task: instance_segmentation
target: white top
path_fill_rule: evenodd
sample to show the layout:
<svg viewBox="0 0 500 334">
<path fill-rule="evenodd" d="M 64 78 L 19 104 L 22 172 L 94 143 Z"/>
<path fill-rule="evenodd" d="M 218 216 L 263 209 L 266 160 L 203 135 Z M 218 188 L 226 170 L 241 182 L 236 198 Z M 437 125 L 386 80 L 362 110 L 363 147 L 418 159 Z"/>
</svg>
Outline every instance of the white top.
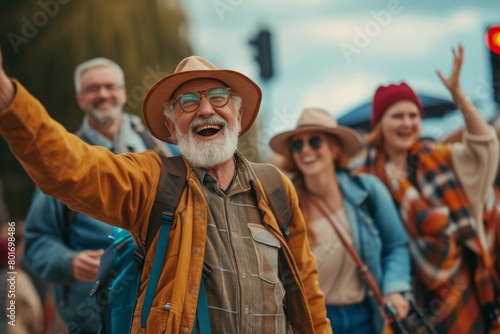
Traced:
<svg viewBox="0 0 500 334">
<path fill-rule="evenodd" d="M 318 279 L 320 287 L 325 296 L 326 305 L 347 305 L 361 302 L 365 297 L 365 288 L 357 266 L 352 258 L 346 250 L 330 222 L 326 218 L 322 217 L 311 222 L 309 225 L 316 237 L 316 245 L 310 247 L 317 260 L 319 276 Z M 331 217 L 343 233 L 347 240 L 352 244 L 352 236 L 347 216 L 343 208 L 334 213 Z"/>
</svg>

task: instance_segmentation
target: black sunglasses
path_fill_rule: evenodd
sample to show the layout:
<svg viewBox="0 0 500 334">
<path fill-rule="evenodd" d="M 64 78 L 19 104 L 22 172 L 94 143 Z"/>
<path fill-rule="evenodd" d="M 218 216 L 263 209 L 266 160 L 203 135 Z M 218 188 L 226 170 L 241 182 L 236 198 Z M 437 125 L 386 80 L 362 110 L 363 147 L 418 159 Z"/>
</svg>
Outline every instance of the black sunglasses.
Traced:
<svg viewBox="0 0 500 334">
<path fill-rule="evenodd" d="M 307 140 L 309 147 L 310 147 L 314 150 L 318 150 L 321 146 L 322 142 L 321 138 L 317 136 L 312 136 Z M 298 139 L 293 141 L 292 140 L 291 147 L 292 152 L 298 153 L 302 151 L 304 145 L 304 141 L 302 139 Z"/>
</svg>

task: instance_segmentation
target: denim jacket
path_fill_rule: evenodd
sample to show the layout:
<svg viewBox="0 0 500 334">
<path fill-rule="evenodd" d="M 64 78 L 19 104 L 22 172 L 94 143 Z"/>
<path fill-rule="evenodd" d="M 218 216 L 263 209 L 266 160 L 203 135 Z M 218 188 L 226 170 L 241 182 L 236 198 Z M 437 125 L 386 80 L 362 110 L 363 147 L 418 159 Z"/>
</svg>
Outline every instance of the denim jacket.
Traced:
<svg viewBox="0 0 500 334">
<path fill-rule="evenodd" d="M 112 233 L 113 227 L 88 216 L 78 213 L 72 213 L 68 231 L 66 233 L 64 225 L 69 223 L 65 221 L 64 204 L 52 197 L 43 194 L 37 189 L 33 197 L 32 203 L 26 219 L 25 228 L 25 258 L 31 270 L 44 280 L 53 284 L 55 295 L 57 311 L 64 320 L 70 333 L 97 333 L 99 326 L 99 310 L 94 298 L 88 295 L 94 284 L 93 282 L 86 282 L 76 281 L 73 275 L 72 265 L 73 259 L 77 252 L 87 249 L 105 249 L 113 242 L 109 237 Z"/>
<path fill-rule="evenodd" d="M 411 270 L 407 236 L 394 203 L 385 185 L 376 177 L 366 174 L 361 174 L 354 177 L 343 171 L 337 171 L 337 179 L 344 197 L 344 206 L 349 222 L 356 250 L 377 282 L 383 296 L 393 292 L 402 292 L 411 290 Z M 378 309 L 378 304 L 367 286 L 368 293 L 373 309 L 373 317 L 378 334 L 382 331 L 383 320 Z"/>
</svg>

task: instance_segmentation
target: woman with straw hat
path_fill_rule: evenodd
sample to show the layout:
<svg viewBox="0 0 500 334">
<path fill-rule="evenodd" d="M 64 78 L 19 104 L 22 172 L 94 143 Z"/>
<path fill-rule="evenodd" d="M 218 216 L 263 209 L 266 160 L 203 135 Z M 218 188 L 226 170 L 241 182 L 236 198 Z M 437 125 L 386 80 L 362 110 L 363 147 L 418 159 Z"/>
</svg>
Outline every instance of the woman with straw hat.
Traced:
<svg viewBox="0 0 500 334">
<path fill-rule="evenodd" d="M 495 291 L 500 287 L 496 278 L 498 274 L 493 268 L 499 249 L 497 238 L 499 229 L 496 219 L 492 187 L 498 163 L 498 141 L 494 129 L 488 125 L 472 102 L 467 98 L 460 85 L 460 72 L 463 60 L 463 49 L 460 45 L 458 51 L 453 50 L 454 62 L 451 77 L 445 78 L 438 70 L 438 75 L 453 97 L 465 120 L 465 130 L 463 142 L 450 145 L 427 144 L 419 140 L 423 109 L 415 92 L 405 83 L 380 86 L 374 94 L 371 120 L 372 130 L 367 139 L 368 146 L 366 159 L 361 170 L 377 176 L 387 185 L 398 208 L 409 236 L 415 277 L 417 297 L 421 307 L 427 311 L 437 331 L 441 333 L 490 333 L 499 331 L 498 323 L 500 308 L 495 307 Z"/>
<path fill-rule="evenodd" d="M 270 142 L 272 149 L 287 159 L 284 169 L 292 174 L 299 198 L 300 206 L 306 222 L 308 236 L 312 250 L 317 259 L 318 265 L 320 287 L 325 295 L 328 316 L 334 333 L 381 333 L 383 326 L 383 319 L 358 270 L 357 266 L 348 253 L 348 247 L 344 246 L 339 237 L 344 237 L 350 243 L 373 276 L 382 294 L 385 301 L 390 301 L 395 308 L 398 319 L 406 316 L 409 306 L 401 293 L 410 290 L 410 272 L 409 255 L 405 233 L 387 189 L 378 179 L 369 175 L 353 175 L 347 169 L 349 158 L 358 150 L 360 143 L 359 135 L 349 128 L 338 126 L 335 119 L 325 110 L 316 108 L 304 109 L 295 129 L 274 136 Z"/>
</svg>

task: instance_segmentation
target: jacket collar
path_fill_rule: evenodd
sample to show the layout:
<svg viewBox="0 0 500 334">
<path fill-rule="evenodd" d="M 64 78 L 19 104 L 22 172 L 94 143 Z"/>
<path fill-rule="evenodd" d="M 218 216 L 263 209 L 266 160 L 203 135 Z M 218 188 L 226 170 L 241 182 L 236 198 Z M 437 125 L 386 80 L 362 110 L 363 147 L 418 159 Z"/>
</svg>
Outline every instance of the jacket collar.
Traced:
<svg viewBox="0 0 500 334">
<path fill-rule="evenodd" d="M 368 196 L 368 192 L 363 186 L 359 177 L 352 175 L 345 171 L 337 171 L 336 174 L 344 199 L 355 206 L 359 206 L 366 200 Z"/>
</svg>

